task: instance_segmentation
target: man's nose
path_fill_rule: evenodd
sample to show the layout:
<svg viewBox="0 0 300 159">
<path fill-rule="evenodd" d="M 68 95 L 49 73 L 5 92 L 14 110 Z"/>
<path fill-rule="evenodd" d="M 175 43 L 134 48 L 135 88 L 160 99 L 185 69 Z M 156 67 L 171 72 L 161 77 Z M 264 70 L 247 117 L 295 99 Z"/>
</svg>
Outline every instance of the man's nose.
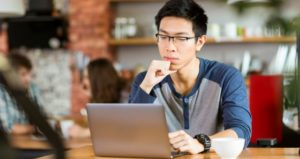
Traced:
<svg viewBox="0 0 300 159">
<path fill-rule="evenodd" d="M 175 37 L 169 37 L 168 45 L 167 46 L 167 50 L 170 51 L 175 51 L 176 49 L 174 38 Z M 172 40 L 171 41 L 171 39 L 172 39 Z"/>
<path fill-rule="evenodd" d="M 167 37 L 169 38 L 168 41 L 171 42 L 171 40 L 174 44 L 175 38 L 176 37 Z"/>
</svg>

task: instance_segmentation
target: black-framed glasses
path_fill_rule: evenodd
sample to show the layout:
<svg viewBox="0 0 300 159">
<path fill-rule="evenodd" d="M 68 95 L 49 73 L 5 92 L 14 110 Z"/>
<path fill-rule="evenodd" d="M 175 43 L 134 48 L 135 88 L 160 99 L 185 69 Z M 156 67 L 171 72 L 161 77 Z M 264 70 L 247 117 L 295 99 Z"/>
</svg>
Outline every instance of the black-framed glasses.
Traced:
<svg viewBox="0 0 300 159">
<path fill-rule="evenodd" d="M 172 38 L 174 45 L 175 43 L 178 44 L 185 44 L 191 39 L 195 39 L 199 37 L 192 37 L 176 36 L 170 36 L 157 33 L 156 35 L 155 33 L 156 39 L 157 37 L 157 42 L 162 43 L 166 43 L 171 41 Z"/>
</svg>

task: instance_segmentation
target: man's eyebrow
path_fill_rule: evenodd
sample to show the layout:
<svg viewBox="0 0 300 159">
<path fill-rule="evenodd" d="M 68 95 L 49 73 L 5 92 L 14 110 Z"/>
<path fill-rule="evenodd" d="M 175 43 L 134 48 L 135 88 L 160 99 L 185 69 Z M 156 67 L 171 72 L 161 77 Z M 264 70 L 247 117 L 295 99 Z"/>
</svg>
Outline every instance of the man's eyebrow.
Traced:
<svg viewBox="0 0 300 159">
<path fill-rule="evenodd" d="M 177 33 L 173 34 L 175 35 L 188 35 L 188 33 L 184 32 L 179 32 Z M 159 32 L 167 34 L 168 34 L 170 33 L 162 29 L 159 29 Z"/>
<path fill-rule="evenodd" d="M 167 34 L 168 34 L 168 32 L 162 29 L 159 29 L 159 33 L 160 32 Z"/>
</svg>

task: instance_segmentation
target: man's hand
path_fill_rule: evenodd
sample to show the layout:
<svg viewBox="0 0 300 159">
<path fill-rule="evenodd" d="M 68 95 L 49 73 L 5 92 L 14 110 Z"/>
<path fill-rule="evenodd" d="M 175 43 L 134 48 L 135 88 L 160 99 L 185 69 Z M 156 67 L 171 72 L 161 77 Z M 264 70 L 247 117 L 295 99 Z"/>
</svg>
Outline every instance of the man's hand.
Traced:
<svg viewBox="0 0 300 159">
<path fill-rule="evenodd" d="M 182 130 L 170 133 L 169 134 L 169 139 L 171 144 L 174 149 L 179 151 L 180 152 L 187 152 L 191 154 L 197 154 L 203 151 L 204 149 L 203 145 L 201 144 L 195 139 L 186 133 L 186 132 Z"/>
<path fill-rule="evenodd" d="M 147 73 L 143 81 L 140 86 L 145 92 L 149 94 L 154 86 L 161 81 L 168 75 L 177 71 L 173 71 L 169 70 L 170 66 L 170 62 L 169 61 L 153 60 L 150 65 L 147 71 Z"/>
</svg>

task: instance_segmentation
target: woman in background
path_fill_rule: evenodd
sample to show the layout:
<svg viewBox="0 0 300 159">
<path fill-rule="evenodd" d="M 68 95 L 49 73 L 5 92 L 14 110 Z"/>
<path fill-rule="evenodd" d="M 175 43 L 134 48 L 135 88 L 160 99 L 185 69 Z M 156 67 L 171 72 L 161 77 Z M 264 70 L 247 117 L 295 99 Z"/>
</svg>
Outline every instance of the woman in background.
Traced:
<svg viewBox="0 0 300 159">
<path fill-rule="evenodd" d="M 127 98 L 123 96 L 123 84 L 121 79 L 113 65 L 109 60 L 105 59 L 96 59 L 88 63 L 87 69 L 84 70 L 82 82 L 85 92 L 89 97 L 90 103 L 116 103 L 127 102 Z M 69 128 L 69 136 L 75 138 L 81 138 L 90 136 L 90 132 L 88 128 L 84 128 L 76 124 Z"/>
<path fill-rule="evenodd" d="M 85 76 L 84 79 L 84 84 L 88 85 L 90 88 L 91 97 L 90 102 L 93 103 L 117 103 L 121 102 L 122 83 L 120 78 L 112 63 L 109 61 L 105 59 L 97 59 L 92 61 L 88 64 L 87 71 L 85 71 L 84 75 L 88 77 L 87 81 Z"/>
</svg>

